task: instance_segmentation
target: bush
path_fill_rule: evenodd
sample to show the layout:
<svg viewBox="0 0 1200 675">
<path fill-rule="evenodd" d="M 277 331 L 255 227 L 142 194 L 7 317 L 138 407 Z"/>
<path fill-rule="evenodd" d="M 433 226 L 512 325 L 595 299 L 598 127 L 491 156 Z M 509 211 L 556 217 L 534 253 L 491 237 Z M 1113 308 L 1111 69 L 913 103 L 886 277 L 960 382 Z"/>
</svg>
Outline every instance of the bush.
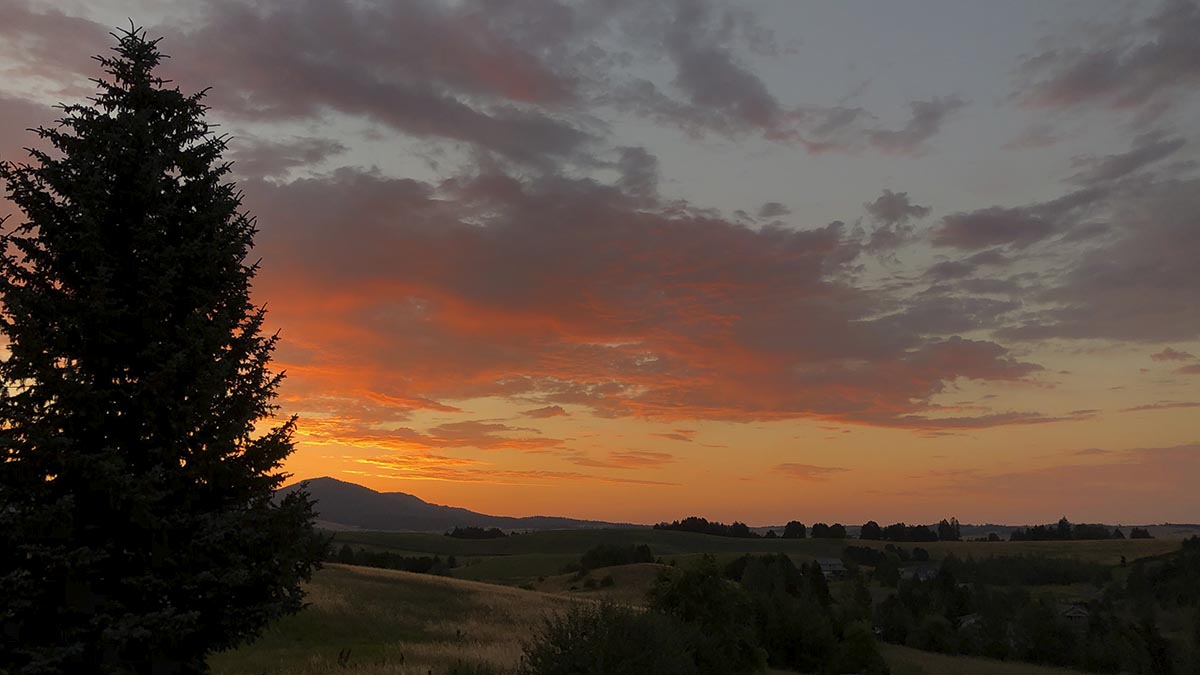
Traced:
<svg viewBox="0 0 1200 675">
<path fill-rule="evenodd" d="M 580 561 L 580 567 L 585 570 L 638 563 L 649 563 L 654 560 L 651 551 L 647 545 L 636 545 L 621 546 L 613 544 L 600 544 L 584 553 Z"/>
<path fill-rule="evenodd" d="M 727 675 L 762 672 L 766 659 L 754 630 L 754 607 L 751 598 L 741 586 L 725 578 L 712 555 L 706 555 L 679 574 L 660 577 L 649 595 L 650 606 L 655 610 L 676 618 L 697 629 L 704 638 L 695 645 L 696 662 L 701 673 Z"/>
<path fill-rule="evenodd" d="M 572 606 L 566 613 L 549 618 L 532 641 L 524 645 L 524 656 L 518 674 L 523 675 L 669 675 L 700 675 L 688 647 L 696 638 L 678 621 L 656 612 L 645 612 L 610 604 Z"/>
<path fill-rule="evenodd" d="M 838 643 L 835 655 L 834 673 L 857 673 L 884 674 L 890 672 L 874 638 L 870 623 L 865 621 L 857 621 L 849 624 L 845 629 L 842 641 Z"/>
<path fill-rule="evenodd" d="M 466 527 L 456 527 L 452 530 L 445 533 L 446 536 L 464 539 L 487 539 L 504 538 L 508 536 L 505 532 L 495 527 L 488 529 L 472 526 Z"/>
</svg>

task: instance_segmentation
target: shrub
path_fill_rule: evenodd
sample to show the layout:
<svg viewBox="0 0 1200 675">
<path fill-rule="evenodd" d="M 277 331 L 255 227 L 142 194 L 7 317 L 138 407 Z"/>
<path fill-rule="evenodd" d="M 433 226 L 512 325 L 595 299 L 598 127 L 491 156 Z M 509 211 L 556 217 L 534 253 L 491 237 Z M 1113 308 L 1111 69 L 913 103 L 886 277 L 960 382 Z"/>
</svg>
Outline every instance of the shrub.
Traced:
<svg viewBox="0 0 1200 675">
<path fill-rule="evenodd" d="M 754 627 L 754 607 L 750 597 L 740 585 L 726 579 L 713 556 L 705 555 L 695 564 L 688 567 L 680 574 L 660 577 L 649 595 L 650 606 L 655 610 L 676 618 L 697 629 L 704 637 L 696 645 L 696 661 L 702 673 L 730 675 L 761 672 L 765 664 L 766 656 L 759 646 Z"/>
<path fill-rule="evenodd" d="M 587 570 L 612 566 L 653 562 L 653 557 L 651 551 L 647 545 L 634 545 L 622 546 L 611 544 L 601 544 L 587 551 L 580 560 L 580 568 Z"/>
<path fill-rule="evenodd" d="M 548 618 L 542 628 L 524 648 L 524 655 L 518 675 L 643 675 L 650 673 L 657 675 L 700 675 L 688 647 L 694 638 L 679 621 L 655 612 L 645 612 L 610 604 L 572 606 L 566 613 Z"/>
</svg>

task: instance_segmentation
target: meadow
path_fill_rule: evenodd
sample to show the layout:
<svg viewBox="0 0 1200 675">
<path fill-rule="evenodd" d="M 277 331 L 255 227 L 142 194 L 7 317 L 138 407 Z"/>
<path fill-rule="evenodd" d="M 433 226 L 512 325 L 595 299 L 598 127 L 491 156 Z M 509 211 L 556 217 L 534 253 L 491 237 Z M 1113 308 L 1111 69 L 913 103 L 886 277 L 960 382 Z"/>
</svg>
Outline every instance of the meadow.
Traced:
<svg viewBox="0 0 1200 675">
<path fill-rule="evenodd" d="M 572 592 L 560 585 L 557 594 L 413 573 L 331 564 L 316 574 L 308 587 L 310 606 L 300 613 L 276 623 L 254 644 L 213 657 L 210 662 L 214 675 L 331 675 L 352 672 L 361 675 L 488 675 L 503 673 L 520 663 L 522 645 L 548 614 L 563 610 L 571 602 L 589 602 L 603 596 L 620 601 L 620 588 L 628 592 L 649 580 L 655 565 L 632 565 L 633 570 L 597 570 L 593 575 L 622 574 L 611 591 Z M 894 675 L 949 675 L 953 673 L 979 673 L 983 675 L 1068 675 L 1076 671 L 1025 664 L 940 655 L 893 645 L 883 645 L 883 650 Z M 349 656 L 340 664 L 339 654 Z"/>
<path fill-rule="evenodd" d="M 258 642 L 210 660 L 215 675 L 317 675 L 350 671 L 367 675 L 482 675 L 509 672 L 519 663 L 523 645 L 549 615 L 565 610 L 571 603 L 604 600 L 630 605 L 643 605 L 646 592 L 658 576 L 705 553 L 727 560 L 746 553 L 785 553 L 797 560 L 838 556 L 847 544 L 883 548 L 884 542 L 820 539 L 733 539 L 685 532 L 629 529 L 538 532 L 488 540 L 467 540 L 426 533 L 337 532 L 332 544 L 417 555 L 455 556 L 458 565 L 450 577 L 332 564 L 319 571 L 308 586 L 308 608 L 271 626 Z M 1177 550 L 1178 539 L 1064 542 L 938 542 L 923 544 L 935 561 L 949 554 L 977 557 L 1030 554 L 1075 558 L 1112 565 Z M 966 672 L 1002 675 L 1048 675 L 1075 672 L 1026 664 L 938 654 L 884 644 L 884 655 L 896 675 L 935 675 Z M 660 562 L 596 569 L 585 575 L 561 572 L 563 565 L 577 563 L 584 552 L 600 544 L 647 544 Z"/>
<path fill-rule="evenodd" d="M 521 639 L 538 626 L 544 616 L 575 600 L 562 596 L 436 576 L 369 568 L 330 564 L 315 574 L 307 587 L 309 607 L 274 624 L 252 645 L 214 656 L 210 661 L 214 675 L 317 675 L 345 672 L 348 667 L 361 675 L 481 674 L 516 665 L 521 655 Z"/>
<path fill-rule="evenodd" d="M 520 585 L 559 573 L 565 565 L 576 562 L 583 553 L 599 544 L 648 545 L 655 557 L 666 563 L 686 564 L 688 560 L 703 554 L 712 554 L 723 560 L 749 553 L 786 553 L 798 562 L 818 558 L 838 558 L 846 545 L 866 546 L 881 549 L 889 542 L 849 539 L 794 539 L 732 538 L 685 532 L 644 528 L 544 531 L 493 539 L 472 540 L 427 533 L 341 531 L 333 534 L 335 547 L 347 544 L 354 548 L 390 551 L 404 555 L 455 556 L 458 567 L 451 572 L 457 578 Z M 1044 555 L 1050 557 L 1068 557 L 1110 565 L 1117 565 L 1123 556 L 1129 561 L 1164 554 L 1178 549 L 1179 540 L 1174 538 L 1136 540 L 987 542 L 957 542 L 897 543 L 904 548 L 923 547 L 935 561 L 950 553 L 960 557 L 984 557 L 1000 555 Z"/>
</svg>

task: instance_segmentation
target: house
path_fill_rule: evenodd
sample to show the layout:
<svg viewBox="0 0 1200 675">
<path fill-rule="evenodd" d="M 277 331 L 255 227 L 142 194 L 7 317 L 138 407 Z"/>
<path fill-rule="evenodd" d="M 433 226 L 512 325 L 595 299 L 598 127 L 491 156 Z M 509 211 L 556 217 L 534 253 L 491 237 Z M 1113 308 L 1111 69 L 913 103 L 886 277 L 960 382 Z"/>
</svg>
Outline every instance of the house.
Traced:
<svg viewBox="0 0 1200 675">
<path fill-rule="evenodd" d="M 847 571 L 842 560 L 835 558 L 817 558 L 816 561 L 820 566 L 821 570 L 826 579 L 833 579 L 843 577 Z"/>
<path fill-rule="evenodd" d="M 1077 631 L 1082 632 L 1086 632 L 1090 615 L 1085 605 L 1081 603 L 1072 603 L 1060 609 L 1060 617 L 1063 619 Z"/>
</svg>

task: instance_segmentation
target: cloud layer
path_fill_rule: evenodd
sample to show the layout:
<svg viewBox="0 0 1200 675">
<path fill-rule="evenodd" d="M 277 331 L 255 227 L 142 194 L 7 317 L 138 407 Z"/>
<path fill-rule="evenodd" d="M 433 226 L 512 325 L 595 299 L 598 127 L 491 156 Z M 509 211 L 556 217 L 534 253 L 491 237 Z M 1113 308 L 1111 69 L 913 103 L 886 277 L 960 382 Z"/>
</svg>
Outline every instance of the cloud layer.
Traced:
<svg viewBox="0 0 1200 675">
<path fill-rule="evenodd" d="M 1200 331 L 1200 186 L 1195 131 L 1185 124 L 1200 73 L 1200 8 L 1191 0 L 1168 0 L 1099 29 L 1048 37 L 1046 47 L 1011 62 L 1015 90 L 1001 102 L 956 91 L 972 82 L 867 83 L 858 89 L 891 94 L 834 96 L 785 57 L 795 49 L 756 8 L 714 0 L 494 2 L 490 0 L 331 3 L 320 0 L 212 0 L 162 10 L 167 75 L 188 92 L 209 86 L 213 117 L 236 132 L 228 152 L 248 209 L 259 217 L 264 268 L 256 290 L 285 336 L 278 357 L 288 373 L 283 404 L 302 413 L 301 441 L 308 446 L 350 448 L 357 470 L 424 480 L 534 484 L 558 480 L 669 487 L 676 482 L 638 476 L 686 467 L 683 452 L 705 452 L 699 421 L 745 423 L 813 421 L 919 433 L 923 439 L 1006 427 L 1079 423 L 1121 413 L 1162 414 L 1190 407 Z M 21 159 L 26 127 L 52 122 L 51 99 L 78 100 L 110 40 L 103 10 L 80 16 L 33 0 L 0 0 L 0 37 L 15 47 L 0 61 L 0 159 Z M 1109 407 L 1018 394 L 1053 390 L 1067 373 L 1052 360 L 1091 349 L 1132 354 L 1165 388 Z M 1004 152 L 1023 156 L 1045 179 L 1021 199 L 993 198 L 988 190 L 949 197 L 919 173 L 942 166 L 947 184 L 978 170 L 985 177 Z M 809 169 L 782 156 L 844 172 L 855 194 L 759 194 L 757 184 L 790 185 L 782 169 L 743 169 L 740 162 Z M 727 167 L 717 204 L 678 198 L 671 170 L 687 175 L 693 151 Z M 858 468 L 800 456 L 765 462 L 772 475 L 816 483 L 858 476 Z M 640 444 L 591 445 L 566 430 L 614 420 L 638 425 Z M 1021 139 L 1002 147 L 984 132 L 964 141 L 957 124 L 983 130 L 1000 114 L 1035 114 Z M 1112 135 L 1071 155 L 1053 146 L 1072 142 L 1069 122 L 1115 115 Z M 503 464 L 510 457 L 546 457 L 555 469 L 520 469 Z M 825 197 L 844 213 L 817 221 L 809 213 Z M 933 162 L 952 140 L 976 154 Z M 1182 451 L 1130 454 L 1136 463 Z M 994 393 L 956 404 L 975 388 Z M 752 147 L 733 161 L 721 153 Z"/>
</svg>

